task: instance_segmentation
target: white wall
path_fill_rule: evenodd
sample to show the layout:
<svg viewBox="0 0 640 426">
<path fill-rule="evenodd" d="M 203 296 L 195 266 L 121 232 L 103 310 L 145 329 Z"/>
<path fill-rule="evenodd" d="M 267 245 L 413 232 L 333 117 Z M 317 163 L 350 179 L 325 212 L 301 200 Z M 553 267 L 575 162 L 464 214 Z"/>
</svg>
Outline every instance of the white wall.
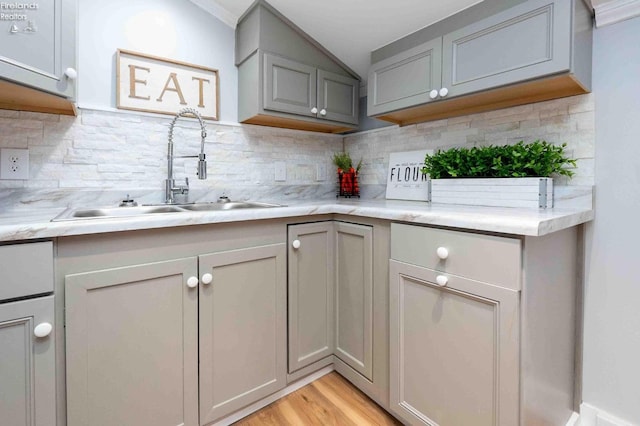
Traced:
<svg viewBox="0 0 640 426">
<path fill-rule="evenodd" d="M 583 385 L 583 401 L 627 421 L 640 425 L 640 251 L 638 247 L 640 234 L 640 17 L 596 30 L 594 35 L 593 88 L 596 104 L 596 146 L 595 150 L 596 204 L 596 219 L 587 229 Z"/>
<path fill-rule="evenodd" d="M 233 29 L 187 0 L 79 0 L 78 67 L 78 104 L 80 108 L 103 109 L 115 109 L 115 51 L 121 48 L 201 65 L 219 70 L 220 84 L 220 122 L 237 122 L 237 70 L 234 64 L 234 54 L 235 38 Z"/>
</svg>

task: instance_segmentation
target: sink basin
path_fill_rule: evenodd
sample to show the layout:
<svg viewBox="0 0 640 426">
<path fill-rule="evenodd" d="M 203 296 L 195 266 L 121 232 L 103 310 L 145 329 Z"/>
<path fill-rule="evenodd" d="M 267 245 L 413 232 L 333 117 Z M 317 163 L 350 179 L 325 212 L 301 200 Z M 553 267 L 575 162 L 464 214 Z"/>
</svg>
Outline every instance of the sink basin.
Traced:
<svg viewBox="0 0 640 426">
<path fill-rule="evenodd" d="M 180 205 L 180 207 L 186 210 L 193 211 L 221 211 L 241 209 L 258 208 L 264 208 L 281 207 L 281 205 L 273 204 L 262 203 L 252 202 L 229 202 L 221 203 L 213 202 L 211 203 L 199 203 Z"/>
<path fill-rule="evenodd" d="M 223 203 L 211 202 L 200 203 L 173 205 L 147 205 L 132 207 L 116 207 L 79 209 L 71 208 L 66 210 L 51 221 L 60 221 L 77 220 L 97 218 L 111 218 L 132 217 L 168 213 L 202 212 L 221 211 L 244 209 L 281 207 L 282 205 L 253 202 L 227 202 Z"/>
</svg>

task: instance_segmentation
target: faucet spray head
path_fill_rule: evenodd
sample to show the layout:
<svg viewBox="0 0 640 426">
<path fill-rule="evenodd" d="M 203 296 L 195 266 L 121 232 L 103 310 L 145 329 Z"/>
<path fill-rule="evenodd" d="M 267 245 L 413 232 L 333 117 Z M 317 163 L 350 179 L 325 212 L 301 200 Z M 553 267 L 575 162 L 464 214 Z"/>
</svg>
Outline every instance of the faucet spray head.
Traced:
<svg viewBox="0 0 640 426">
<path fill-rule="evenodd" d="M 199 160 L 198 163 L 198 168 L 197 173 L 199 180 L 203 180 L 207 178 L 207 169 L 206 156 L 203 152 L 198 155 Z"/>
</svg>

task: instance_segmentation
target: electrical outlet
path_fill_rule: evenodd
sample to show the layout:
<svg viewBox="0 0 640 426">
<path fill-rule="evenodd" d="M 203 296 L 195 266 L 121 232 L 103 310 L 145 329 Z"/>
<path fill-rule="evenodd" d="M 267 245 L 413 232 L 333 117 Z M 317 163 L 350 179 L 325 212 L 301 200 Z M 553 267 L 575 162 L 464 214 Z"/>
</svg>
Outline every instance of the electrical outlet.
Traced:
<svg viewBox="0 0 640 426">
<path fill-rule="evenodd" d="M 29 149 L 12 149 L 4 148 L 0 150 L 0 179 L 7 180 L 24 180 L 29 179 Z"/>
<path fill-rule="evenodd" d="M 285 182 L 286 180 L 286 162 L 276 162 L 275 165 L 275 181 L 278 182 Z"/>
<path fill-rule="evenodd" d="M 325 181 L 326 179 L 326 169 L 325 165 L 321 164 L 318 164 L 317 167 L 317 171 L 316 180 L 319 181 Z"/>
</svg>

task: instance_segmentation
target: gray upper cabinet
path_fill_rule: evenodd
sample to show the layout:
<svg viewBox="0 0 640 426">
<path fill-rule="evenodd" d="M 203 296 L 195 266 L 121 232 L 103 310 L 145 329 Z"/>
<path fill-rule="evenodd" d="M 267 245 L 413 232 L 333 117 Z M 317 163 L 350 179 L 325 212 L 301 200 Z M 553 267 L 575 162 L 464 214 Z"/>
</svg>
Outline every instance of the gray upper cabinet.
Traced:
<svg viewBox="0 0 640 426">
<path fill-rule="evenodd" d="M 398 54 L 372 65 L 369 72 L 369 85 L 370 89 L 367 100 L 367 114 L 374 115 L 432 101 L 430 92 L 441 85 L 442 49 L 442 38 L 438 38 Z"/>
<path fill-rule="evenodd" d="M 76 69 L 76 0 L 54 0 L 39 3 L 37 10 L 27 10 L 23 12 L 29 19 L 25 21 L 1 21 L 0 36 L 0 78 L 26 86 L 71 99 L 75 97 L 75 78 L 71 72 L 70 78 L 64 72 L 69 68 Z M 1 104 L 6 99 L 0 99 Z"/>
<path fill-rule="evenodd" d="M 4 304 L 0 306 L 0 424 L 14 426 L 56 426 L 55 361 L 55 347 L 54 332 L 41 337 L 34 336 L 35 329 L 42 323 L 54 324 L 54 296 L 48 296 L 35 299 Z"/>
<path fill-rule="evenodd" d="M 276 56 L 265 54 L 265 70 L 264 109 L 301 115 L 314 116 L 312 109 L 317 103 L 316 89 L 317 69 L 300 63 Z"/>
<path fill-rule="evenodd" d="M 496 11 L 496 6 L 480 4 L 371 53 L 374 60 L 369 74 L 368 115 L 403 125 L 574 95 L 589 92 L 591 83 L 591 44 L 592 24 L 590 12 L 581 0 L 521 0 L 511 7 L 505 3 L 501 10 Z M 492 8 L 489 17 L 483 12 L 483 8 Z M 415 44 L 426 37 L 430 37 L 420 44 Z"/>
<path fill-rule="evenodd" d="M 238 120 L 243 123 L 336 133 L 352 130 L 358 125 L 359 78 L 329 52 L 266 2 L 261 0 L 255 3 L 239 20 L 236 30 L 236 63 L 239 75 L 238 98 Z"/>
<path fill-rule="evenodd" d="M 457 96 L 552 74 L 571 71 L 571 18 L 572 6 L 570 1 L 532 0 L 474 24 L 448 34 L 443 37 L 443 72 L 442 87 L 447 88 L 448 96 Z"/>
</svg>

